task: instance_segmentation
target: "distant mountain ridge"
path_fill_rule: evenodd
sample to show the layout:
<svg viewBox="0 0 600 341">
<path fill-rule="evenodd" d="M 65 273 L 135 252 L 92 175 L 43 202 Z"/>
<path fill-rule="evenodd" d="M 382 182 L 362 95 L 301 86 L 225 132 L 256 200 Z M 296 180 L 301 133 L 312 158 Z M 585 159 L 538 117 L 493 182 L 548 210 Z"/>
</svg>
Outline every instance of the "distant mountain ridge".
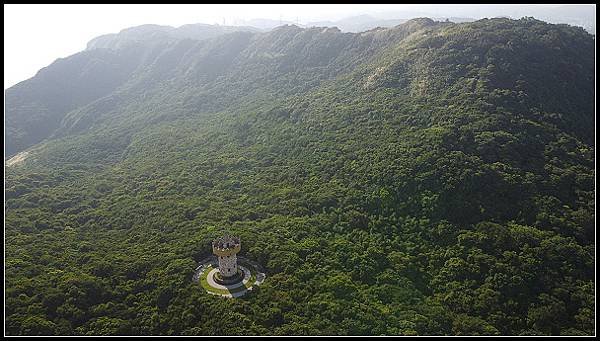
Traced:
<svg viewBox="0 0 600 341">
<path fill-rule="evenodd" d="M 87 45 L 87 50 L 98 48 L 105 48 L 118 49 L 124 47 L 128 44 L 143 42 L 160 42 L 172 39 L 187 39 L 202 40 L 212 38 L 224 34 L 235 32 L 257 32 L 260 30 L 254 27 L 238 26 L 226 26 L 202 24 L 190 24 L 177 27 L 154 25 L 149 24 L 123 29 L 119 33 L 102 35 L 91 40 Z"/>
<path fill-rule="evenodd" d="M 347 54 L 350 59 L 353 55 L 341 47 L 353 40 L 365 40 L 378 49 L 385 48 L 385 40 L 379 43 L 371 42 L 370 36 L 394 37 L 398 32 L 411 32 L 424 25 L 431 25 L 434 21 L 416 19 L 401 27 L 376 34 L 368 33 L 357 35 L 332 34 L 340 31 L 332 28 L 317 28 L 303 29 L 294 25 L 282 26 L 267 32 L 259 33 L 254 29 L 205 25 L 186 25 L 176 29 L 168 26 L 146 25 L 126 29 L 117 34 L 101 36 L 90 41 L 87 50 L 60 60 L 39 71 L 37 75 L 6 90 L 7 116 L 7 134 L 6 155 L 10 156 L 52 135 L 62 125 L 72 122 L 66 114 L 75 109 L 85 110 L 86 105 L 98 100 L 127 83 L 134 84 L 141 77 L 150 77 L 153 73 L 157 74 L 166 60 L 173 60 L 168 67 L 184 68 L 182 64 L 174 61 L 182 57 L 180 49 L 189 49 L 193 46 L 198 46 L 194 50 L 204 56 L 199 60 L 187 59 L 188 67 L 193 68 L 192 64 L 209 73 L 217 72 L 218 68 L 211 71 L 208 62 L 220 64 L 227 60 L 254 64 L 261 60 L 274 62 L 291 63 L 292 54 L 282 54 L 282 45 L 293 49 L 302 48 L 290 42 L 295 36 L 303 40 L 315 39 L 321 44 L 331 45 L 329 55 Z M 231 54 L 215 60 L 214 56 L 244 49 L 247 44 L 249 48 L 247 61 Z M 297 60 L 298 65 L 304 65 L 317 58 L 321 52 L 316 51 L 317 55 Z M 52 95 L 40 93 L 51 88 Z M 213 40 L 217 44 L 212 46 L 205 41 Z M 335 43 L 341 50 L 332 50 Z M 310 46 L 311 50 L 317 49 L 318 45 Z M 63 84 L 57 88 L 53 84 Z M 151 88 L 156 85 L 147 83 Z M 261 77 L 260 73 L 254 77 Z"/>
</svg>

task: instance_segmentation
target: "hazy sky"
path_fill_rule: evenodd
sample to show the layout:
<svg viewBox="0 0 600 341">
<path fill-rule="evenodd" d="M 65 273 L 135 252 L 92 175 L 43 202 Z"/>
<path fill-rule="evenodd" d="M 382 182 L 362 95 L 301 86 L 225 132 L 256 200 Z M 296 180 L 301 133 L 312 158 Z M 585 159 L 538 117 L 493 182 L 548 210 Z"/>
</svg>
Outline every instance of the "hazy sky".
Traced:
<svg viewBox="0 0 600 341">
<path fill-rule="evenodd" d="M 301 24 L 313 21 L 328 20 L 337 20 L 356 14 L 384 14 L 400 11 L 418 12 L 426 8 L 431 14 L 440 11 L 460 13 L 460 6 L 371 4 L 331 5 L 320 5 L 316 4 L 300 5 L 287 4 L 283 5 L 149 5 L 69 5 L 24 5 L 10 4 L 4 6 L 4 89 L 33 76 L 38 70 L 50 64 L 58 58 L 66 57 L 85 49 L 87 42 L 97 36 L 109 33 L 116 33 L 125 28 L 143 24 L 155 24 L 177 26 L 196 23 L 223 24 L 231 25 L 236 20 L 259 18 L 294 21 L 298 19 Z M 492 8 L 479 5 L 478 9 Z"/>
</svg>

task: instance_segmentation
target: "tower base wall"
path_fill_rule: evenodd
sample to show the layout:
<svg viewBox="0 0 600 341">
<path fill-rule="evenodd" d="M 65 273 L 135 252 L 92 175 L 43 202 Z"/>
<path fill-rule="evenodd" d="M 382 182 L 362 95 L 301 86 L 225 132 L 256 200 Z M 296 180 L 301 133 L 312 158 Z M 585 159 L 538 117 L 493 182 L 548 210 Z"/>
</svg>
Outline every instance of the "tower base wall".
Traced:
<svg viewBox="0 0 600 341">
<path fill-rule="evenodd" d="M 219 268 L 219 272 L 223 278 L 225 278 L 235 276 L 238 272 L 237 261 L 237 257 L 234 253 L 233 255 L 227 256 L 218 256 Z"/>
</svg>

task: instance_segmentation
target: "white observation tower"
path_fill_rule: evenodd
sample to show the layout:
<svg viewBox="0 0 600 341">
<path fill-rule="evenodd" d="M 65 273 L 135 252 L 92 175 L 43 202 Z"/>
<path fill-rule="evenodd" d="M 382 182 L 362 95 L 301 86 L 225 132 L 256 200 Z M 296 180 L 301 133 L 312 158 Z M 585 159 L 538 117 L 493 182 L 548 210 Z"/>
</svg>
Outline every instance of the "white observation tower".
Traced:
<svg viewBox="0 0 600 341">
<path fill-rule="evenodd" d="M 218 272 L 215 276 L 215 281 L 227 284 L 238 282 L 243 276 L 239 273 L 237 263 L 237 258 L 236 254 L 240 251 L 241 247 L 240 238 L 235 236 L 227 235 L 215 239 L 212 243 L 213 253 L 218 257 Z"/>
</svg>

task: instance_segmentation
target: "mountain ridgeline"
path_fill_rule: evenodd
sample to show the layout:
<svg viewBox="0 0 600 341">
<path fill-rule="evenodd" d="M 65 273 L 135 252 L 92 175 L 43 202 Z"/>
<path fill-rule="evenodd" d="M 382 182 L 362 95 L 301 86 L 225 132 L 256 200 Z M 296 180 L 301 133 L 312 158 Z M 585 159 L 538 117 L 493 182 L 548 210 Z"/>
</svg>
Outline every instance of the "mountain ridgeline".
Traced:
<svg viewBox="0 0 600 341">
<path fill-rule="evenodd" d="M 94 39 L 84 52 L 59 60 L 6 91 L 6 268 L 6 334 L 125 335 L 271 334 L 526 335 L 594 335 L 594 211 L 595 37 L 578 27 L 548 24 L 530 17 L 517 20 L 498 18 L 458 24 L 421 18 L 394 27 L 347 34 L 335 28 L 282 26 L 269 31 L 192 26 L 177 29 L 149 25 Z M 241 254 L 262 263 L 269 279 L 242 299 L 216 299 L 191 280 L 197 261 L 210 253 L 210 241 L 227 230 L 245 240 Z"/>
</svg>

